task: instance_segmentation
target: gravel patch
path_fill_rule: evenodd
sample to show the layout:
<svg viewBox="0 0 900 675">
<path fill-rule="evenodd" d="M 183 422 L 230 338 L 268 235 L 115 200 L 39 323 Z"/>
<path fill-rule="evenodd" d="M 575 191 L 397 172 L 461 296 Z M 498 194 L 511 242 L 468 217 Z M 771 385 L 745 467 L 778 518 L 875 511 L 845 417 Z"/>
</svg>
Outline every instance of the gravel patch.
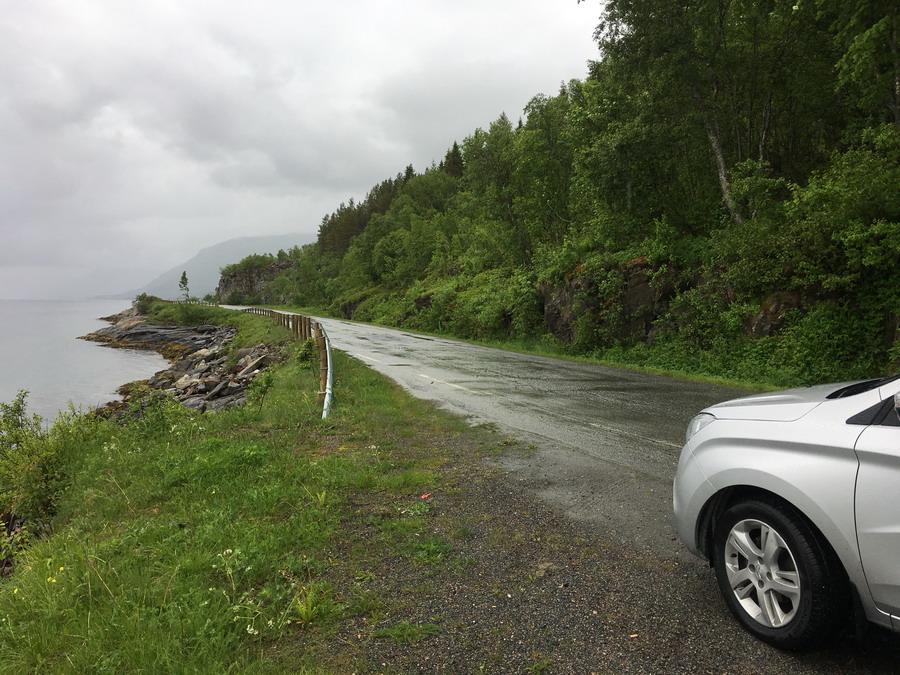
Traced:
<svg viewBox="0 0 900 675">
<path fill-rule="evenodd" d="M 327 577 L 338 589 L 363 588 L 379 599 L 380 609 L 344 621 L 333 633 L 300 632 L 294 639 L 280 641 L 270 655 L 288 671 L 299 662 L 334 672 L 389 673 L 895 673 L 900 662 L 900 638 L 873 626 L 860 637 L 847 632 L 819 651 L 803 654 L 783 653 L 753 639 L 733 621 L 718 594 L 712 571 L 699 559 L 685 563 L 683 555 L 664 555 L 637 548 L 600 524 L 575 521 L 548 506 L 498 464 L 498 453 L 529 452 L 492 432 L 478 429 L 450 436 L 419 434 L 404 442 L 405 452 L 441 457 L 441 481 L 428 495 L 427 533 L 449 543 L 449 553 L 438 562 L 425 562 L 378 544 L 378 531 L 371 523 L 372 514 L 382 517 L 423 498 L 417 494 L 401 500 L 384 494 L 351 499 L 351 531 L 336 543 Z M 361 582 L 359 560 L 368 562 Z"/>
</svg>

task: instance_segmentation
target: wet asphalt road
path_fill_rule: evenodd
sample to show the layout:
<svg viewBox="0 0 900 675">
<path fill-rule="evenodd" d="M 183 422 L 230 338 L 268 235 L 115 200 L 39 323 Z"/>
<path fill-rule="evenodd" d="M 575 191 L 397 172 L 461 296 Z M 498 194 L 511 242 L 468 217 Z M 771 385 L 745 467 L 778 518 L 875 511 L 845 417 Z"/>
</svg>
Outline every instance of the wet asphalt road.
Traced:
<svg viewBox="0 0 900 675">
<path fill-rule="evenodd" d="M 532 453 L 508 453 L 501 461 L 505 468 L 547 502 L 571 517 L 604 526 L 620 540 L 669 558 L 695 560 L 676 541 L 671 515 L 671 486 L 686 426 L 693 414 L 713 403 L 747 394 L 741 390 L 593 365 L 525 355 L 401 331 L 336 320 L 320 319 L 334 346 L 398 382 L 415 396 L 429 400 L 476 423 L 491 423 L 535 447 Z"/>
</svg>

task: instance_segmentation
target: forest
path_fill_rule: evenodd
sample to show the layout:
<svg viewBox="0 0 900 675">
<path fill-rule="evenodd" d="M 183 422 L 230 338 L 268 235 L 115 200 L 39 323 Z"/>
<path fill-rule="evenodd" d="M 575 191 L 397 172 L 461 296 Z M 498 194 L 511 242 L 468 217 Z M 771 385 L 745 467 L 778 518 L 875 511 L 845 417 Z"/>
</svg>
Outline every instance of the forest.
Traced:
<svg viewBox="0 0 900 675">
<path fill-rule="evenodd" d="M 411 165 L 323 217 L 316 242 L 264 260 L 258 258 L 230 266 L 228 272 L 291 260 L 258 297 L 222 297 L 225 302 L 269 302 L 319 308 L 350 319 L 473 339 L 519 342 L 609 362 L 782 386 L 859 378 L 900 369 L 900 18 L 892 0 L 611 0 L 605 4 L 594 36 L 599 48 L 585 78 L 564 83 L 554 95 L 535 95 L 517 120 L 504 115 L 448 148 L 443 160 L 418 173 Z"/>
</svg>

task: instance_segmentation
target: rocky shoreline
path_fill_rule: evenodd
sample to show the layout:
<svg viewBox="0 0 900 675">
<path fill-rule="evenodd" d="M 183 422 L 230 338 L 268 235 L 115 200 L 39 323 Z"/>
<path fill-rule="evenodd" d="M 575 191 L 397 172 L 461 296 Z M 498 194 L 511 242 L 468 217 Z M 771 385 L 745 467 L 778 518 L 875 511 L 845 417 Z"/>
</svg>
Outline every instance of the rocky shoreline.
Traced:
<svg viewBox="0 0 900 675">
<path fill-rule="evenodd" d="M 236 333 L 236 328 L 205 325 L 191 327 L 158 325 L 149 323 L 133 308 L 102 319 L 113 324 L 79 338 L 114 348 L 139 349 L 156 351 L 170 361 L 170 367 L 154 374 L 150 379 L 133 382 L 122 386 L 118 391 L 124 400 L 107 403 L 103 408 L 115 414 L 124 410 L 138 393 L 149 389 L 170 394 L 188 408 L 200 411 L 221 410 L 245 403 L 248 397 L 248 388 L 253 378 L 265 368 L 281 359 L 277 348 L 262 344 L 240 350 L 230 358 L 228 345 Z"/>
</svg>

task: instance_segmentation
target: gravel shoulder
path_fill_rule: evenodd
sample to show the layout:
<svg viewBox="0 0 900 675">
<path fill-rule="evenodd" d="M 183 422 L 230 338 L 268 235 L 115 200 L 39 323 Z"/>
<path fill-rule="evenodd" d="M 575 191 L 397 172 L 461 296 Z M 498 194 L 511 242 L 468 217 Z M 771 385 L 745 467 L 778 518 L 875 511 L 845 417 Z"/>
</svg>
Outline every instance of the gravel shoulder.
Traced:
<svg viewBox="0 0 900 675">
<path fill-rule="evenodd" d="M 419 430 L 395 441 L 395 458 L 430 458 L 441 477 L 425 499 L 428 533 L 450 546 L 440 561 L 423 562 L 390 545 L 373 523 L 390 519 L 423 498 L 418 494 L 398 503 L 395 496 L 351 498 L 347 518 L 351 530 L 334 543 L 327 580 L 346 593 L 363 588 L 373 607 L 331 633 L 305 631 L 272 647 L 268 656 L 287 673 L 302 664 L 315 672 L 418 673 L 893 673 L 900 659 L 900 638 L 872 627 L 859 639 L 849 631 L 818 652 L 797 655 L 779 652 L 749 637 L 731 618 L 719 596 L 713 575 L 704 562 L 685 554 L 674 540 L 668 555 L 631 542 L 617 521 L 572 518 L 537 495 L 543 482 L 525 468 L 541 460 L 542 449 L 529 448 L 487 427 L 456 432 Z"/>
</svg>

